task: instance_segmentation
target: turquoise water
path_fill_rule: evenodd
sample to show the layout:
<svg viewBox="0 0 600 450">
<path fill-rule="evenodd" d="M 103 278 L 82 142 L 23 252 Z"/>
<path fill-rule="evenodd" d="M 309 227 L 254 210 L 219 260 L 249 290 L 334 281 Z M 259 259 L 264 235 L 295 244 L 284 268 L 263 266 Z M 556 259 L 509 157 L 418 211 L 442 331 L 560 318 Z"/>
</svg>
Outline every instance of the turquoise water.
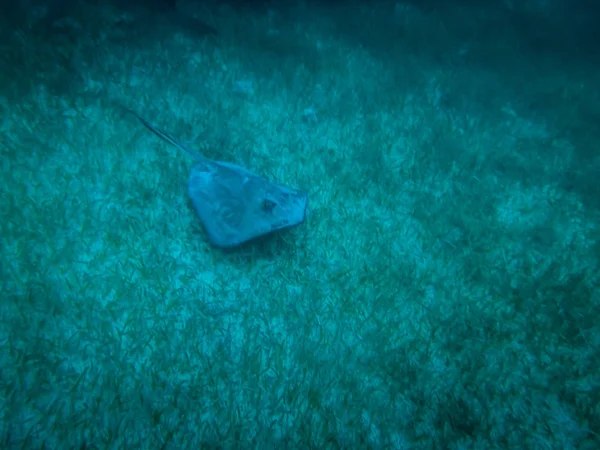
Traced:
<svg viewBox="0 0 600 450">
<path fill-rule="evenodd" d="M 285 5 L 245 8 L 179 2 L 179 12 L 160 15 L 139 5 L 87 5 L 47 12 L 41 6 L 16 12 L 0 26 L 3 49 L 0 59 L 0 213 L 0 440 L 2 448 L 323 449 L 596 448 L 600 446 L 599 379 L 598 209 L 600 66 L 586 27 L 593 13 L 533 2 L 522 8 L 508 3 L 419 7 L 411 3 Z M 239 164 L 268 179 L 309 191 L 307 219 L 303 225 L 232 251 L 212 248 L 186 194 L 191 159 L 153 136 L 114 105 L 132 107 L 206 157 Z"/>
</svg>

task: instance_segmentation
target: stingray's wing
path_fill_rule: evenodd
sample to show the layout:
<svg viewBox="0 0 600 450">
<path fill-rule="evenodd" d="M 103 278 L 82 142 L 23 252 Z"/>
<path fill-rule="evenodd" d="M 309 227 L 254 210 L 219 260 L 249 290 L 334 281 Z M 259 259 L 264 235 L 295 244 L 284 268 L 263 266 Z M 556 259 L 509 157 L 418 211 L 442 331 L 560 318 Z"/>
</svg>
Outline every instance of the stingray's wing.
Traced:
<svg viewBox="0 0 600 450">
<path fill-rule="evenodd" d="M 192 167 L 188 187 L 189 194 L 195 209 L 208 234 L 210 242 L 217 247 L 234 247 L 257 237 L 300 224 L 305 220 L 307 201 L 306 192 L 273 183 L 241 167 L 227 163 L 205 163 L 201 162 Z"/>
</svg>

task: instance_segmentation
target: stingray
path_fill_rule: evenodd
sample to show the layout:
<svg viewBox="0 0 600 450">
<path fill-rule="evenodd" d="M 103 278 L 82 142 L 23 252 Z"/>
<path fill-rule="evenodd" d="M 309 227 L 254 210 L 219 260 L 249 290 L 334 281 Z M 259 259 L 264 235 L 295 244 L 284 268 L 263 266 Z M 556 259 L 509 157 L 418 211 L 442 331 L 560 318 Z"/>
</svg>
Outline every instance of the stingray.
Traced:
<svg viewBox="0 0 600 450">
<path fill-rule="evenodd" d="M 217 248 L 232 248 L 259 237 L 301 224 L 305 220 L 308 196 L 307 192 L 272 182 L 240 166 L 226 162 L 211 160 L 192 151 L 172 136 L 158 128 L 129 108 L 124 109 L 133 114 L 142 124 L 160 138 L 193 157 L 196 161 L 191 170 L 188 183 L 188 193 L 195 211 L 207 233 L 209 242 Z"/>
</svg>

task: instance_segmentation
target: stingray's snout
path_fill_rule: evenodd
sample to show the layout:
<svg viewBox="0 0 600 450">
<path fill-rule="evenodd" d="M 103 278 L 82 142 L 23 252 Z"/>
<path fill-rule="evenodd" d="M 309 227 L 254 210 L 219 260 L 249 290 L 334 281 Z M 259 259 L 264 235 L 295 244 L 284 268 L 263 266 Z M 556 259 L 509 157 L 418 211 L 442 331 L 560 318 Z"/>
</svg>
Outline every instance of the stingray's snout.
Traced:
<svg viewBox="0 0 600 450">
<path fill-rule="evenodd" d="M 308 203 L 308 193 L 303 191 L 302 192 L 303 214 L 302 223 L 306 218 Z"/>
<path fill-rule="evenodd" d="M 293 203 L 293 207 L 290 213 L 293 219 L 291 222 L 297 224 L 299 224 L 305 221 L 307 211 L 308 199 L 308 193 L 305 191 L 297 191 L 295 196 L 295 200 Z"/>
</svg>

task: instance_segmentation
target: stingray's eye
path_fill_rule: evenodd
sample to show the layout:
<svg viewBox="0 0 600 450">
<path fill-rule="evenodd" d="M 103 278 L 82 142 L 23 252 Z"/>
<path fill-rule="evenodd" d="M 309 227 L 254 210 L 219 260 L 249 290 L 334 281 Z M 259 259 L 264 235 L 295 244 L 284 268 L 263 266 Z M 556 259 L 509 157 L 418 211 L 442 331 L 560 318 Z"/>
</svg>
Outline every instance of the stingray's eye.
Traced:
<svg viewBox="0 0 600 450">
<path fill-rule="evenodd" d="M 262 207 L 263 211 L 268 212 L 272 212 L 276 205 L 276 203 L 268 199 L 264 199 L 263 202 Z"/>
</svg>

